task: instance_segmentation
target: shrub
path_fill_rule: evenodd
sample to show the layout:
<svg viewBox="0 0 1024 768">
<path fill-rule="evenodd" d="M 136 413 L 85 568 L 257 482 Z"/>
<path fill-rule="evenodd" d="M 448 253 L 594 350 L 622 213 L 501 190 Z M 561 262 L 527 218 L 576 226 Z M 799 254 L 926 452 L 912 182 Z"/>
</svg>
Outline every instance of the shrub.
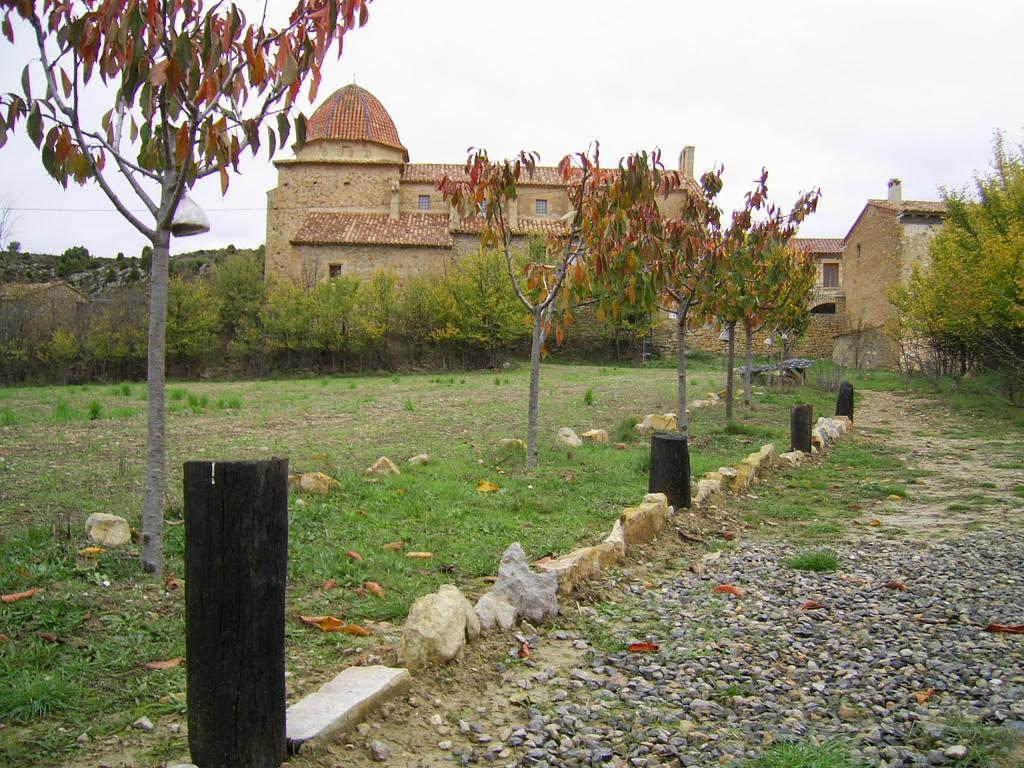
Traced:
<svg viewBox="0 0 1024 768">
<path fill-rule="evenodd" d="M 595 397 L 594 393 L 592 389 L 588 388 L 585 393 L 583 399 L 585 404 L 589 406 L 593 405 L 595 401 Z"/>
<path fill-rule="evenodd" d="M 102 410 L 102 405 L 97 401 L 91 401 L 88 406 L 88 416 L 89 420 L 96 420 L 100 418 Z"/>
</svg>

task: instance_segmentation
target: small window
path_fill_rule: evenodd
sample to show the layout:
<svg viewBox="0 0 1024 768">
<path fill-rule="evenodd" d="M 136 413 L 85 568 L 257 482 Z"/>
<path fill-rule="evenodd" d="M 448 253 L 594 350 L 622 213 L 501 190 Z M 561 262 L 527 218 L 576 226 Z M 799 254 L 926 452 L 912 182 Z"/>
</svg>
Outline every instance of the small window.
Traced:
<svg viewBox="0 0 1024 768">
<path fill-rule="evenodd" d="M 336 264 L 330 264 L 329 267 L 329 276 L 331 279 L 342 276 L 342 265 Z"/>
<path fill-rule="evenodd" d="M 862 247 L 860 243 L 859 242 L 856 246 L 856 255 L 859 260 L 862 256 Z"/>
<path fill-rule="evenodd" d="M 836 304 L 832 302 L 816 305 L 810 310 L 812 314 L 821 315 L 832 315 L 836 314 Z"/>
<path fill-rule="evenodd" d="M 430 195 L 418 195 L 418 210 L 430 210 L 431 206 L 431 200 Z"/>
<path fill-rule="evenodd" d="M 822 265 L 822 284 L 824 288 L 839 288 L 839 265 L 834 263 L 826 263 Z"/>
<path fill-rule="evenodd" d="M 535 215 L 548 215 L 548 201 L 545 199 L 536 199 L 535 202 Z"/>
</svg>

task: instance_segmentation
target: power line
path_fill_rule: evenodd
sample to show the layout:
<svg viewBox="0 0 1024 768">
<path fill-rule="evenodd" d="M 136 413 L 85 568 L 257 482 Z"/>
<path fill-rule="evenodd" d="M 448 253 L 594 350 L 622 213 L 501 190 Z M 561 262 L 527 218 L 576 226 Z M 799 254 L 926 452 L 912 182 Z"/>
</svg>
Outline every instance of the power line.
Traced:
<svg viewBox="0 0 1024 768">
<path fill-rule="evenodd" d="M 65 213 L 78 212 L 101 213 L 119 213 L 115 208 L 57 208 L 13 207 L 9 210 L 16 212 L 32 212 Z M 230 207 L 226 208 L 204 208 L 205 211 L 218 212 L 224 212 L 243 211 L 247 212 L 262 211 L 266 211 L 265 207 L 256 208 L 242 207 Z M 148 209 L 136 208 L 128 208 L 130 212 L 149 213 Z"/>
</svg>

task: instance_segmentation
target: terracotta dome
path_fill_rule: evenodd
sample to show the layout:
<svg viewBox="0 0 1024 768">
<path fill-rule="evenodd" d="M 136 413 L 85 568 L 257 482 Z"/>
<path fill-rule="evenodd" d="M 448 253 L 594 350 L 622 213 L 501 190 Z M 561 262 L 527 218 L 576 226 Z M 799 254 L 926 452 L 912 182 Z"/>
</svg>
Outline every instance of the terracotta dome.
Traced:
<svg viewBox="0 0 1024 768">
<path fill-rule="evenodd" d="M 408 152 L 401 142 L 395 125 L 387 111 L 378 99 L 372 93 L 352 83 L 338 90 L 319 106 L 307 122 L 306 141 L 310 142 L 320 140 L 341 140 L 370 142 L 400 150 L 407 161 Z"/>
</svg>

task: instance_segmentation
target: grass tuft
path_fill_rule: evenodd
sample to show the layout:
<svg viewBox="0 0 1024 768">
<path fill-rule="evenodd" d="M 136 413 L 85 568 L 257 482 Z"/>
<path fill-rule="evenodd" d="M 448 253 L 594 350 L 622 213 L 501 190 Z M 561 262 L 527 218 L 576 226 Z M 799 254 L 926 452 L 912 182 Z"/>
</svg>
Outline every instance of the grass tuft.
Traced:
<svg viewBox="0 0 1024 768">
<path fill-rule="evenodd" d="M 583 399 L 585 405 L 590 406 L 594 405 L 595 401 L 595 396 L 592 388 L 588 388 L 585 393 Z"/>
<path fill-rule="evenodd" d="M 75 416 L 74 412 L 67 400 L 63 398 L 59 398 L 54 408 L 53 417 L 54 421 L 61 422 L 66 422 L 74 420 Z"/>
<path fill-rule="evenodd" d="M 789 567 L 798 570 L 824 572 L 838 570 L 838 561 L 836 556 L 832 551 L 821 549 L 823 550 L 805 550 L 797 553 L 787 558 L 786 562 Z"/>
<path fill-rule="evenodd" d="M 9 406 L 0 407 L 0 426 L 13 426 L 17 421 L 14 410 Z"/>
<path fill-rule="evenodd" d="M 100 418 L 102 413 L 102 405 L 97 401 L 91 401 L 88 406 L 88 418 L 90 421 L 94 421 Z"/>
<path fill-rule="evenodd" d="M 803 742 L 794 744 L 784 744 L 773 746 L 759 758 L 749 761 L 745 765 L 750 768 L 867 768 L 864 763 L 856 762 L 851 755 L 847 746 L 839 742 L 828 742 L 824 744 L 814 744 Z"/>
</svg>

